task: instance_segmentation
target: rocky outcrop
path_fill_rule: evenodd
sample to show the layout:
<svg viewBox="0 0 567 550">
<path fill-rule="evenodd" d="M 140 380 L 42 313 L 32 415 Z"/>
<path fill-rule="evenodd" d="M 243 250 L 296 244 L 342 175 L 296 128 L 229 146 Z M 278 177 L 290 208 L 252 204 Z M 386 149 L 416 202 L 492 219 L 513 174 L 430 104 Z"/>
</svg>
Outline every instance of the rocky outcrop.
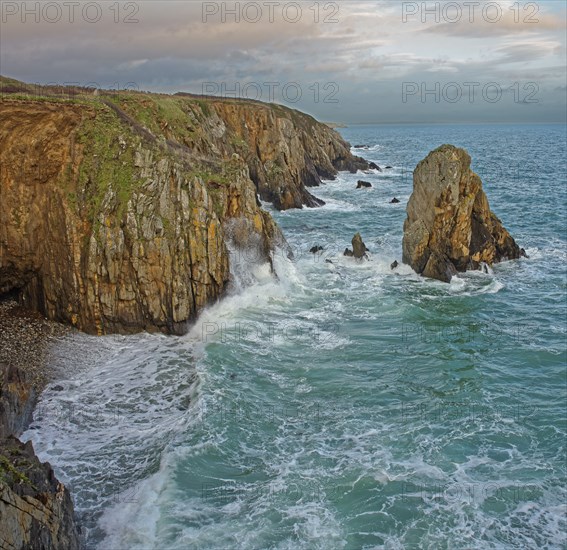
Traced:
<svg viewBox="0 0 567 550">
<path fill-rule="evenodd" d="M 483 262 L 489 265 L 507 259 L 517 259 L 520 255 L 520 249 L 498 218 L 491 211 L 479 177 L 470 168 L 471 158 L 465 150 L 449 145 L 443 145 L 432 152 L 419 163 L 414 173 L 414 189 L 407 206 L 407 218 L 404 225 L 403 250 L 403 262 L 410 265 L 416 272 L 425 276 L 448 282 L 455 273 L 478 268 Z"/>
<path fill-rule="evenodd" d="M 51 319 L 68 323 L 84 331 L 98 334 L 136 332 L 142 330 L 181 334 L 204 306 L 221 297 L 230 284 L 230 251 L 240 247 L 256 249 L 258 261 L 270 262 L 276 246 L 286 247 L 285 240 L 269 214 L 263 210 L 257 196 L 273 202 L 278 209 L 320 204 L 306 189 L 334 176 L 339 169 L 357 170 L 366 166 L 366 162 L 350 154 L 349 146 L 336 132 L 306 115 L 283 107 L 248 101 L 135 93 L 89 95 L 79 89 L 73 102 L 63 101 L 48 87 L 41 102 L 5 94 L 0 103 L 0 294 L 16 290 L 24 304 Z"/>
<path fill-rule="evenodd" d="M 352 245 L 353 249 L 351 250 L 347 248 L 344 253 L 344 255 L 349 257 L 353 257 L 360 260 L 361 259 L 367 257 L 366 253 L 369 249 L 366 246 L 361 237 L 360 233 L 356 233 L 352 240 Z"/>
<path fill-rule="evenodd" d="M 266 107 L 251 113 L 241 105 L 236 106 L 223 103 L 214 103 L 215 109 L 230 129 L 243 139 L 249 146 L 244 155 L 249 167 L 251 176 L 262 199 L 272 203 L 279 209 L 299 208 L 304 205 L 312 207 L 324 204 L 321 200 L 314 197 L 305 188 L 320 186 L 322 179 L 334 179 L 338 171 L 349 171 L 354 173 L 358 170 L 367 169 L 367 162 L 350 154 L 350 146 L 335 132 L 307 115 L 278 106 L 270 108 Z"/>
<path fill-rule="evenodd" d="M 41 463 L 35 454 L 31 442 L 25 444 L 16 439 L 29 424 L 35 402 L 35 391 L 23 372 L 10 366 L 0 364 L 0 548 L 19 550 L 29 549 L 54 550 L 62 548 L 74 550 L 80 548 L 80 536 L 75 523 L 73 506 L 69 492 L 55 477 L 53 470 L 48 463 Z"/>
<path fill-rule="evenodd" d="M 361 180 L 360 179 L 357 183 L 357 189 L 367 188 L 371 188 L 372 186 L 373 185 L 369 182 Z"/>
<path fill-rule="evenodd" d="M 362 238 L 359 232 L 353 237 L 352 242 L 353 250 L 353 254 L 356 259 L 361 259 L 366 256 L 368 249 L 362 239 Z"/>
<path fill-rule="evenodd" d="M 251 177 L 261 198 L 272 203 L 279 211 L 294 208 L 322 206 L 324 202 L 311 194 L 307 189 L 321 185 L 323 179 L 335 179 L 337 171 L 348 171 L 352 173 L 370 168 L 367 161 L 351 154 L 349 144 L 335 131 L 306 114 L 278 105 L 270 105 L 242 100 L 207 98 L 206 102 L 188 94 L 179 94 L 175 97 L 200 101 L 205 110 L 206 116 L 193 136 L 188 136 L 170 127 L 165 132 L 169 139 L 182 143 L 204 155 L 210 155 L 210 151 L 217 151 L 222 155 L 239 154 L 248 166 Z M 120 102 L 125 111 L 129 108 L 128 102 Z"/>
<path fill-rule="evenodd" d="M 80 537 L 75 523 L 72 500 L 67 488 L 57 480 L 49 463 L 41 463 L 35 454 L 31 442 L 25 444 L 11 436 L 1 442 L 0 455 L 0 522 L 2 526 L 0 533 L 0 548 L 19 550 L 57 550 L 61 549 L 76 550 L 80 549 Z"/>
<path fill-rule="evenodd" d="M 34 388 L 27 378 L 24 372 L 10 365 L 4 364 L 0 364 L 0 442 L 11 435 L 19 436 L 27 427 L 31 421 L 36 400 L 36 392 Z"/>
</svg>

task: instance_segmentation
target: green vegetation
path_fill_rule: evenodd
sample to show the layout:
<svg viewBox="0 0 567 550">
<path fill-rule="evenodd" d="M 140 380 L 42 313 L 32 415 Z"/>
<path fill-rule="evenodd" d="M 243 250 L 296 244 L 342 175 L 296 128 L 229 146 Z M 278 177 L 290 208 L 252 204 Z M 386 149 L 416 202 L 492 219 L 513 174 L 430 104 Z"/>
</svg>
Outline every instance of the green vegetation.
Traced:
<svg viewBox="0 0 567 550">
<path fill-rule="evenodd" d="M 141 181 L 134 173 L 134 149 L 140 142 L 118 118 L 114 112 L 101 105 L 97 110 L 96 117 L 84 121 L 78 132 L 77 141 L 85 147 L 83 158 L 79 171 L 78 190 L 83 194 L 81 203 L 86 206 L 88 219 L 96 226 L 100 223 L 98 217 L 106 197 L 113 197 L 117 220 L 121 220 L 125 215 L 128 202 L 136 189 L 141 185 Z M 77 198 L 74 193 L 70 192 L 67 197 L 77 204 Z"/>
<path fill-rule="evenodd" d="M 25 484 L 31 487 L 32 489 L 37 490 L 37 489 L 25 474 L 16 468 L 10 459 L 4 455 L 0 455 L 0 481 L 8 485 L 17 484 Z M 32 466 L 31 462 L 26 459 L 20 459 L 24 466 Z M 15 449 L 13 454 L 18 454 Z"/>
<path fill-rule="evenodd" d="M 197 100 L 193 101 L 188 98 L 153 94 L 141 94 L 124 93 L 105 97 L 145 127 L 156 136 L 163 135 L 167 138 L 182 144 L 192 143 L 198 136 L 199 122 L 209 115 L 208 107 L 204 101 Z"/>
<path fill-rule="evenodd" d="M 237 135 L 233 135 L 230 140 L 232 146 L 236 148 L 237 149 L 244 149 L 248 150 L 249 147 L 247 142 Z"/>
<path fill-rule="evenodd" d="M 209 117 L 211 114 L 209 105 L 203 100 L 195 100 L 196 104 L 199 105 L 200 108 L 202 112 L 205 117 Z"/>
<path fill-rule="evenodd" d="M 92 226 L 91 234 L 98 236 L 101 223 L 105 223 L 100 214 L 104 211 L 120 224 L 124 219 L 130 199 L 143 182 L 134 163 L 135 150 L 141 145 L 152 150 L 154 163 L 165 157 L 179 163 L 187 162 L 195 168 L 187 174 L 189 182 L 193 178 L 200 178 L 206 185 L 218 214 L 224 206 L 225 188 L 241 175 L 242 161 L 226 160 L 213 164 L 207 162 L 207 146 L 213 139 L 207 134 L 209 126 L 208 120 L 215 112 L 209 99 L 188 95 L 170 95 L 129 91 L 98 90 L 74 87 L 30 85 L 0 76 L 0 91 L 6 92 L 2 95 L 10 99 L 83 104 L 88 106 L 88 111 L 77 130 L 75 137 L 78 148 L 77 155 L 72 154 L 68 165 L 59 177 L 60 188 L 65 195 L 67 205 Z M 243 159 L 249 154 L 249 144 L 237 131 L 229 130 L 227 142 L 220 149 L 227 156 L 236 150 Z M 271 106 L 284 116 L 289 117 L 289 110 L 276 105 Z M 281 167 L 274 166 L 271 173 L 274 177 L 282 173 Z M 171 227 L 163 219 L 164 231 L 169 234 Z M 79 167 L 74 164 L 77 158 L 81 159 Z M 239 102 L 252 103 L 244 100 Z"/>
<path fill-rule="evenodd" d="M 284 171 L 282 167 L 275 161 L 271 163 L 271 164 L 267 171 L 267 176 L 269 180 L 269 181 L 276 180 L 284 174 Z"/>
<path fill-rule="evenodd" d="M 230 180 L 227 174 L 223 169 L 219 170 L 219 172 L 214 172 L 208 169 L 196 169 L 198 170 L 193 170 L 187 175 L 191 178 L 198 178 L 202 180 L 207 186 L 216 186 L 221 185 L 225 186 L 229 184 Z"/>
</svg>

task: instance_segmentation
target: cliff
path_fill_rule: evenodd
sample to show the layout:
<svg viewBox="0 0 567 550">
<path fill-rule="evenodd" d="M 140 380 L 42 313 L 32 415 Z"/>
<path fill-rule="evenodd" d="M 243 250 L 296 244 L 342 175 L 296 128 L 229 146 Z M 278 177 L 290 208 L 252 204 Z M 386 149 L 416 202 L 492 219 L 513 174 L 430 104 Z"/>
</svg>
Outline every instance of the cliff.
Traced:
<svg viewBox="0 0 567 550">
<path fill-rule="evenodd" d="M 205 305 L 219 298 L 230 283 L 230 250 L 254 247 L 259 261 L 270 261 L 275 247 L 286 242 L 269 214 L 262 209 L 256 193 L 279 209 L 319 203 L 305 188 L 320 183 L 320 177 L 333 177 L 337 169 L 356 169 L 367 164 L 349 153 L 349 147 L 336 132 L 308 116 L 283 107 L 247 101 L 137 93 L 109 93 L 63 88 L 33 88 L 37 95 L 31 95 L 28 85 L 4 79 L 0 111 L 0 294 L 16 290 L 25 305 L 89 333 L 135 332 L 141 330 L 182 333 Z"/>
<path fill-rule="evenodd" d="M 403 250 L 403 261 L 411 266 L 417 273 L 446 282 L 450 281 L 453 275 L 471 269 L 478 269 L 483 262 L 489 265 L 503 260 L 520 258 L 521 250 L 497 217 L 491 210 L 479 176 L 470 169 L 471 159 L 466 151 L 450 145 L 443 145 L 432 152 L 419 163 L 414 173 L 413 191 L 407 206 L 407 218 L 404 225 Z"/>
<path fill-rule="evenodd" d="M 24 444 L 16 438 L 28 426 L 35 402 L 35 393 L 30 382 L 22 371 L 6 365 L 0 365 L 0 548 L 19 550 L 56 550 L 62 548 L 73 550 L 80 548 L 80 539 L 78 530 L 75 524 L 73 506 L 69 491 L 57 480 L 49 463 L 41 463 L 35 454 L 31 442 Z"/>
<path fill-rule="evenodd" d="M 19 436 L 27 427 L 31 421 L 36 400 L 36 390 L 29 382 L 24 372 L 10 365 L 0 363 L 0 441 L 4 440 L 12 435 Z"/>
</svg>

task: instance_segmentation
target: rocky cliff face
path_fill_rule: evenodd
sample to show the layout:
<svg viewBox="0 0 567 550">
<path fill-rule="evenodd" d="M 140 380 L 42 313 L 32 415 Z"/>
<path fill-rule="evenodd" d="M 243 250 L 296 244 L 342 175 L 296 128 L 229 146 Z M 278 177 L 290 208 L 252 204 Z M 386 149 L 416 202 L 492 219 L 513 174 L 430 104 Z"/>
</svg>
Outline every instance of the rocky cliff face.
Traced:
<svg viewBox="0 0 567 550">
<path fill-rule="evenodd" d="M 349 145 L 334 131 L 307 115 L 281 106 L 257 106 L 252 111 L 246 103 L 213 102 L 212 107 L 230 135 L 237 136 L 237 152 L 241 154 L 248 164 L 251 176 L 262 199 L 272 203 L 278 209 L 300 208 L 304 205 L 314 207 L 325 203 L 312 195 L 307 189 L 321 184 L 321 179 L 334 179 L 338 170 L 354 172 L 368 168 L 368 162 L 351 154 Z"/>
<path fill-rule="evenodd" d="M 2 548 L 18 550 L 57 550 L 61 549 L 76 550 L 80 549 L 80 537 L 74 521 L 73 506 L 69 492 L 64 485 L 57 480 L 49 463 L 41 463 L 35 455 L 31 442 L 24 444 L 14 437 L 10 437 L 2 442 L 0 458 L 0 523 L 2 527 L 0 535 L 0 544 Z"/>
<path fill-rule="evenodd" d="M 520 255 L 520 249 L 498 218 L 491 211 L 479 177 L 470 168 L 471 158 L 465 150 L 449 145 L 443 145 L 432 152 L 419 163 L 414 173 L 414 188 L 407 207 L 407 218 L 404 225 L 403 250 L 403 261 L 411 266 L 416 272 L 425 276 L 448 282 L 455 273 L 478 268 L 482 262 L 489 265 L 507 259 L 517 259 Z"/>
<path fill-rule="evenodd" d="M 41 463 L 35 454 L 31 442 L 24 444 L 16 438 L 28 426 L 35 401 L 35 393 L 25 374 L 16 368 L 0 364 L 0 547 L 4 549 L 25 550 L 56 550 L 62 548 L 73 550 L 80 548 L 80 539 L 78 530 L 75 524 L 73 506 L 69 492 L 55 477 L 53 470 L 48 463 Z"/>
<path fill-rule="evenodd" d="M 246 100 L 203 98 L 184 94 L 168 98 L 149 96 L 142 104 L 124 95 L 116 95 L 115 103 L 132 117 L 141 121 L 154 132 L 160 132 L 172 143 L 183 145 L 202 157 L 218 157 L 225 158 L 238 154 L 245 162 L 249 169 L 250 176 L 261 198 L 281 210 L 305 206 L 314 207 L 324 204 L 306 189 L 320 185 L 322 179 L 334 179 L 338 170 L 355 172 L 360 169 L 368 169 L 369 165 L 365 160 L 350 153 L 350 146 L 338 133 L 306 114 L 278 105 L 270 105 Z M 160 125 L 156 122 L 161 118 L 167 119 Z"/>
<path fill-rule="evenodd" d="M 19 436 L 27 427 L 31 421 L 36 399 L 36 391 L 26 378 L 26 375 L 18 369 L 10 365 L 0 363 L 0 442 L 12 435 Z"/>
<path fill-rule="evenodd" d="M 182 333 L 203 307 L 223 294 L 230 280 L 230 250 L 236 247 L 256 247 L 257 257 L 270 263 L 275 246 L 286 246 L 280 231 L 258 202 L 257 193 L 281 209 L 319 203 L 305 188 L 335 175 L 337 169 L 365 168 L 366 162 L 350 154 L 349 147 L 337 133 L 308 116 L 285 108 L 247 101 L 207 99 L 184 95 L 172 96 L 133 93 L 97 94 L 79 89 L 71 101 L 47 87 L 43 98 L 29 98 L 25 85 L 11 81 L 0 103 L 0 293 L 18 290 L 25 304 L 52 319 L 65 322 L 91 333 L 134 332 L 142 330 Z"/>
</svg>

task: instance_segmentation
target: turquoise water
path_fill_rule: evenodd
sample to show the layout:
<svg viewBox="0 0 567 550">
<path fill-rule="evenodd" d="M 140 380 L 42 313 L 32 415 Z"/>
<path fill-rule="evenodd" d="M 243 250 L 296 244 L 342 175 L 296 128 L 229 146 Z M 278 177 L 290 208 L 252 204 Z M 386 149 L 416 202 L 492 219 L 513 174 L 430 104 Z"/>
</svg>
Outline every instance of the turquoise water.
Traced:
<svg viewBox="0 0 567 550">
<path fill-rule="evenodd" d="M 344 175 L 312 191 L 328 203 L 324 208 L 273 213 L 296 255 L 292 262 L 280 251 L 276 258 L 278 281 L 247 251 L 233 252 L 234 294 L 208 309 L 185 338 L 143 335 L 97 339 L 82 335 L 59 345 L 52 356 L 60 377 L 44 394 L 32 426 L 25 436 L 71 488 L 90 549 L 261 549 L 566 548 L 566 233 L 566 134 L 564 126 L 362 126 L 341 130 L 350 143 L 369 146 L 356 152 L 390 170 L 373 174 Z M 455 278 L 450 285 L 422 279 L 405 266 L 390 270 L 393 260 L 400 261 L 404 209 L 412 190 L 411 171 L 428 152 L 445 142 L 467 148 L 473 159 L 473 168 L 481 177 L 492 208 L 530 257 L 497 265 L 488 273 L 472 272 Z M 341 255 L 357 230 L 370 250 L 370 261 L 360 263 Z M 358 179 L 372 181 L 372 190 L 354 190 Z M 321 256 L 307 253 L 314 244 L 325 247 Z"/>
</svg>

